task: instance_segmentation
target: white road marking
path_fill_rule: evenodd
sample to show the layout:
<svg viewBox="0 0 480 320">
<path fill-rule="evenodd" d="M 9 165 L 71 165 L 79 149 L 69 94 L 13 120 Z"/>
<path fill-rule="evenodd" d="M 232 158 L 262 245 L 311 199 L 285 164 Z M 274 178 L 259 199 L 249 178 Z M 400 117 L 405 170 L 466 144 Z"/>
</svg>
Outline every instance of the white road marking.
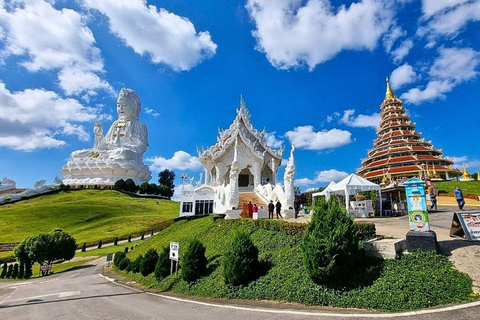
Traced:
<svg viewBox="0 0 480 320">
<path fill-rule="evenodd" d="M 98 275 L 117 285 L 119 285 L 134 291 L 146 293 L 147 294 L 181 302 L 207 306 L 212 307 L 238 310 L 256 312 L 280 314 L 302 315 L 313 316 L 337 317 L 354 318 L 393 318 L 407 316 L 438 313 L 463 309 L 476 306 L 480 306 L 480 301 L 479 301 L 436 309 L 427 309 L 415 311 L 396 313 L 378 313 L 374 314 L 368 313 L 350 313 L 306 311 L 269 309 L 263 308 L 257 308 L 243 307 L 231 305 L 217 304 L 197 301 L 148 292 L 136 289 L 114 281 L 114 280 L 103 275 Z"/>
<path fill-rule="evenodd" d="M 69 292 L 65 292 L 59 293 L 59 298 L 69 297 L 74 296 L 80 295 L 82 293 L 79 291 L 71 291 Z"/>
<path fill-rule="evenodd" d="M 80 291 L 71 291 L 69 292 L 60 292 L 47 294 L 43 295 L 33 296 L 12 300 L 9 302 L 16 302 L 26 300 L 31 300 L 43 298 L 53 296 L 57 296 L 60 298 L 73 296 L 78 295 L 82 294 L 81 293 Z"/>
<path fill-rule="evenodd" d="M 4 300 L 0 301 L 0 305 L 7 301 L 17 290 L 19 288 L 13 287 L 14 290 L 7 296 Z"/>
</svg>

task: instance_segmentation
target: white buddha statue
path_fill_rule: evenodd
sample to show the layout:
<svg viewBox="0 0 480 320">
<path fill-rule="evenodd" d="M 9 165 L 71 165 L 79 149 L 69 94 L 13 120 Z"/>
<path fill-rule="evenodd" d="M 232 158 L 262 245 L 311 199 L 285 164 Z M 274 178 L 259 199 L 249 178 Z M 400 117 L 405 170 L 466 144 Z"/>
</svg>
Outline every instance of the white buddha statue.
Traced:
<svg viewBox="0 0 480 320">
<path fill-rule="evenodd" d="M 117 99 L 117 106 L 118 120 L 114 121 L 107 133 L 104 137 L 102 121 L 96 121 L 94 125 L 94 144 L 93 148 L 79 150 L 72 152 L 71 157 L 61 170 L 62 175 L 66 178 L 64 184 L 78 185 L 101 184 L 112 185 L 118 180 L 131 178 L 138 184 L 150 179 L 151 175 L 147 166 L 143 164 L 143 155 L 148 145 L 148 133 L 146 125 L 139 118 L 141 104 L 140 99 L 136 93 L 130 89 L 122 88 Z"/>
</svg>

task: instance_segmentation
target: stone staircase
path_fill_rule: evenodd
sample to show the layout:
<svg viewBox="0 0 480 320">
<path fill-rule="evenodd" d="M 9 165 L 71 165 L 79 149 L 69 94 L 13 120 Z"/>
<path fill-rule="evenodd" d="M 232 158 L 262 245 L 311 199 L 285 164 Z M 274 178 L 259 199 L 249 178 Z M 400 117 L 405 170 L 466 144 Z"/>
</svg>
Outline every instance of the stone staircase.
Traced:
<svg viewBox="0 0 480 320">
<path fill-rule="evenodd" d="M 253 192 L 240 192 L 239 195 L 239 203 L 238 208 L 241 210 L 243 208 L 243 204 L 246 200 L 248 204 L 249 200 L 250 202 L 251 200 L 252 204 L 256 203 L 258 207 L 259 207 L 263 206 L 266 210 L 268 205 L 267 203 L 266 203 Z"/>
</svg>

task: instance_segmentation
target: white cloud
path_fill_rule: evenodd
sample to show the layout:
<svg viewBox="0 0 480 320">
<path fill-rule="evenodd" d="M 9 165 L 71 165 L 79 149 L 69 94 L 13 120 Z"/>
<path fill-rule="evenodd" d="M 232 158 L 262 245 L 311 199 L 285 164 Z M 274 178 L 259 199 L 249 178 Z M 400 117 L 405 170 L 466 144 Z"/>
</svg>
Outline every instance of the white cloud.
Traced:
<svg viewBox="0 0 480 320">
<path fill-rule="evenodd" d="M 343 50 L 373 50 L 376 46 L 379 39 L 391 26 L 394 15 L 392 3 L 387 1 L 365 0 L 352 4 L 348 7 L 343 5 L 335 9 L 327 0 L 311 0 L 307 1 L 289 0 L 248 0 L 246 6 L 251 18 L 257 27 L 252 33 L 257 42 L 256 49 L 265 53 L 270 63 L 276 68 L 285 69 L 307 65 L 310 70 L 314 69 L 316 65 L 331 59 Z"/>
<path fill-rule="evenodd" d="M 403 59 L 406 55 L 407 56 L 410 51 L 413 47 L 414 45 L 412 40 L 411 39 L 407 39 L 400 44 L 399 47 L 392 51 L 391 54 L 392 54 L 394 63 L 400 63 Z"/>
<path fill-rule="evenodd" d="M 400 88 L 405 85 L 408 84 L 412 83 L 416 81 L 418 77 L 414 70 L 412 66 L 407 63 L 406 63 L 401 66 L 397 68 L 391 73 L 390 78 L 390 83 L 392 87 L 393 90 Z"/>
<path fill-rule="evenodd" d="M 343 171 L 339 171 L 335 169 L 329 169 L 331 170 L 327 170 L 321 171 L 316 173 L 316 177 L 314 179 L 310 179 L 306 178 L 296 179 L 294 183 L 297 186 L 303 187 L 308 186 L 315 185 L 320 183 L 324 183 L 332 181 L 339 181 L 349 175 L 348 174 L 348 173 Z"/>
<path fill-rule="evenodd" d="M 383 38 L 383 44 L 385 48 L 386 52 L 390 52 L 396 40 L 403 36 L 405 36 L 406 32 L 400 27 L 396 25 L 392 25 L 389 31 L 390 32 L 385 33 L 384 37 Z"/>
<path fill-rule="evenodd" d="M 98 75 L 104 72 L 100 51 L 95 45 L 95 40 L 91 31 L 86 25 L 84 16 L 73 10 L 65 8 L 58 10 L 53 7 L 51 3 L 41 0 L 19 0 L 11 2 L 7 5 L 2 2 L 0 9 L 0 25 L 4 34 L 3 41 L 5 45 L 0 54 L 0 59 L 4 60 L 10 56 L 20 56 L 21 65 L 31 72 L 48 71 L 53 70 L 59 72 L 59 85 L 68 95 L 73 94 L 87 93 L 92 94 L 93 90 L 102 89 L 112 92 L 111 86 L 105 81 L 100 79 Z M 80 71 L 84 73 L 83 80 L 87 74 L 89 81 L 75 80 L 74 75 L 78 75 Z"/>
<path fill-rule="evenodd" d="M 445 48 L 443 47 L 439 49 L 439 55 L 430 68 L 429 72 L 430 80 L 428 84 L 423 88 L 419 87 L 410 89 L 407 93 L 402 94 L 401 98 L 408 102 L 415 104 L 419 104 L 425 101 L 431 101 L 438 98 L 445 98 L 445 93 L 449 92 L 456 86 L 463 82 L 473 79 L 478 73 L 476 70 L 480 63 L 480 53 L 470 48 Z"/>
<path fill-rule="evenodd" d="M 345 110 L 343 115 L 339 122 L 351 127 L 367 127 L 378 128 L 380 121 L 380 113 L 374 113 L 370 115 L 359 114 L 359 115 L 355 117 L 355 110 L 349 109 L 350 110 Z"/>
<path fill-rule="evenodd" d="M 440 36 L 456 37 L 469 22 L 480 20 L 480 0 L 442 0 L 444 1 L 432 0 L 428 1 L 424 0 L 422 8 L 424 13 L 424 18 L 427 22 L 426 25 L 418 29 L 418 34 L 422 36 L 426 36 L 430 38 L 434 38 Z"/>
<path fill-rule="evenodd" d="M 150 56 L 152 63 L 163 63 L 178 71 L 188 70 L 194 67 L 203 60 L 211 57 L 215 54 L 217 46 L 212 40 L 209 31 L 197 33 L 192 22 L 185 17 L 181 17 L 164 9 L 149 5 L 143 0 L 84 0 L 85 4 L 90 8 L 97 10 L 108 17 L 111 32 L 121 39 L 138 54 Z"/>
<path fill-rule="evenodd" d="M 480 160 L 470 159 L 466 156 L 461 156 L 459 157 L 450 157 L 450 158 L 454 163 L 454 167 L 455 167 L 459 168 L 464 166 L 464 165 L 470 170 L 479 170 L 480 166 Z M 470 174 L 474 173 L 475 172 L 470 172 Z"/>
<path fill-rule="evenodd" d="M 278 140 L 275 135 L 276 135 L 276 132 L 272 132 L 270 133 L 266 133 L 266 141 L 267 145 L 273 148 L 279 148 L 283 145 L 284 141 L 282 140 Z"/>
<path fill-rule="evenodd" d="M 146 161 L 151 163 L 150 168 L 153 171 L 161 171 L 165 169 L 173 170 L 177 169 L 182 170 L 199 170 L 202 166 L 199 161 L 198 157 L 192 156 L 184 151 L 180 150 L 175 152 L 172 158 L 168 159 L 163 157 L 156 156 L 152 158 L 146 158 Z"/>
<path fill-rule="evenodd" d="M 296 147 L 300 149 L 316 150 L 331 149 L 336 148 L 351 143 L 351 133 L 348 131 L 336 129 L 326 130 L 315 132 L 313 126 L 309 125 L 296 127 L 292 131 L 288 131 L 285 135 L 289 138 L 289 140 L 294 142 Z"/>
<path fill-rule="evenodd" d="M 94 108 L 86 107 L 73 98 L 65 99 L 60 97 L 54 92 L 41 89 L 29 89 L 19 92 L 9 92 L 4 83 L 0 81 L 0 146 L 23 151 L 31 151 L 46 148 L 57 148 L 66 144 L 59 135 L 68 135 L 75 136 L 81 140 L 88 140 L 90 136 L 84 129 L 81 123 L 92 121 L 100 116 Z"/>
<path fill-rule="evenodd" d="M 145 108 L 145 113 L 149 114 L 156 118 L 160 115 L 155 109 Z"/>
</svg>

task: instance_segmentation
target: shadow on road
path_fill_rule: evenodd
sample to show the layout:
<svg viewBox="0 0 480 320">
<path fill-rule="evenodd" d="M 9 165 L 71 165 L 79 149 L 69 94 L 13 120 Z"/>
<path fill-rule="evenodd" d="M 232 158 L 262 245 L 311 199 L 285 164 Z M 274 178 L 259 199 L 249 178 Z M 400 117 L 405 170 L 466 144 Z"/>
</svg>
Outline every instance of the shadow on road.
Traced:
<svg viewBox="0 0 480 320">
<path fill-rule="evenodd" d="M 457 249 L 467 247 L 474 246 L 478 246 L 478 243 L 470 242 L 466 240 L 462 239 L 454 239 L 452 240 L 448 240 L 438 241 L 440 253 L 447 256 L 451 256 L 453 251 Z"/>
<path fill-rule="evenodd" d="M 129 292 L 129 293 L 107 294 L 101 295 L 97 295 L 85 297 L 81 297 L 62 299 L 61 300 L 45 301 L 40 299 L 36 299 L 28 300 L 27 302 L 19 304 L 9 305 L 0 305 L 0 309 L 14 308 L 23 307 L 27 307 L 32 305 L 43 304 L 59 303 L 73 301 L 89 300 L 90 299 L 105 298 L 121 296 L 129 296 L 134 295 L 143 294 L 146 292 Z"/>
</svg>

